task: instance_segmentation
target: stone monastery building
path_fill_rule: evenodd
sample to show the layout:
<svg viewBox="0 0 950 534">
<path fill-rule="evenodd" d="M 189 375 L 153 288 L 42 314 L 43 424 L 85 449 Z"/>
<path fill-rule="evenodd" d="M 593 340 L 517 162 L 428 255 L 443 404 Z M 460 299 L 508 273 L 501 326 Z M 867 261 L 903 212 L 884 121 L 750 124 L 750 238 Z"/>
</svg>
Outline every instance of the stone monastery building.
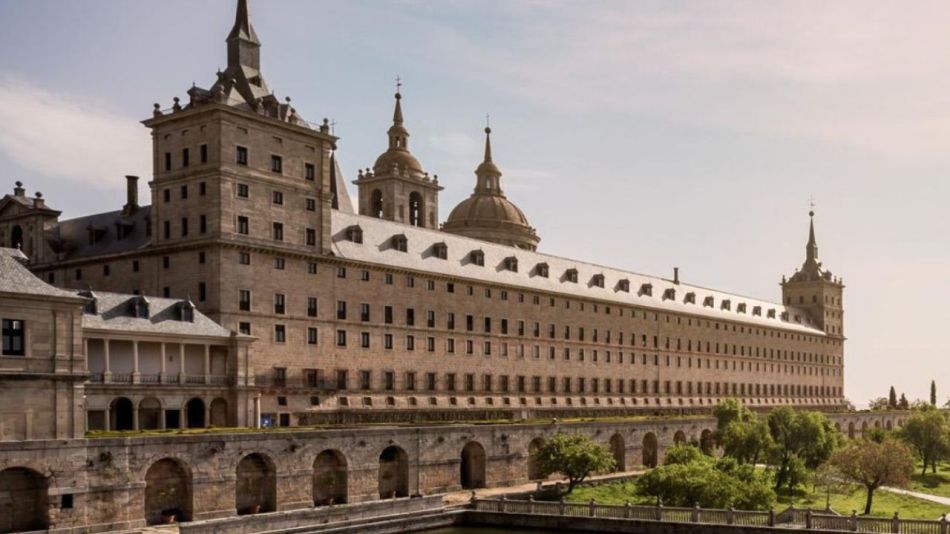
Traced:
<svg viewBox="0 0 950 534">
<path fill-rule="evenodd" d="M 803 265 L 782 282 L 782 302 L 761 301 L 659 277 L 643 275 L 537 252 L 541 235 L 503 191 L 500 168 L 493 160 L 488 128 L 473 193 L 439 222 L 439 183 L 410 151 L 409 134 L 398 92 L 385 148 L 371 169 L 358 172 L 356 203 L 350 199 L 334 155 L 339 143 L 326 122 L 312 126 L 286 101 L 276 98 L 261 73 L 261 44 L 250 22 L 246 0 L 239 0 L 234 26 L 227 38 L 227 67 L 208 89 L 191 87 L 187 99 L 164 111 L 158 103 L 144 125 L 153 131 L 153 168 L 149 204 L 140 204 L 138 177 L 127 176 L 127 203 L 118 210 L 63 221 L 40 193 L 29 195 L 20 183 L 0 201 L 0 245 L 20 249 L 39 278 L 66 291 L 52 296 L 68 304 L 85 301 L 84 344 L 91 392 L 84 405 L 76 399 L 62 401 L 85 413 L 89 430 L 218 425 L 291 425 L 328 422 L 514 417 L 532 412 L 554 416 L 707 410 L 721 398 L 738 397 L 751 406 L 798 405 L 832 410 L 843 406 L 843 282 L 821 266 L 812 222 Z M 39 335 L 23 317 L 3 317 L 3 360 L 21 358 L 23 340 Z M 135 335 L 120 330 L 138 318 Z M 176 318 L 162 327 L 157 317 Z"/>
</svg>

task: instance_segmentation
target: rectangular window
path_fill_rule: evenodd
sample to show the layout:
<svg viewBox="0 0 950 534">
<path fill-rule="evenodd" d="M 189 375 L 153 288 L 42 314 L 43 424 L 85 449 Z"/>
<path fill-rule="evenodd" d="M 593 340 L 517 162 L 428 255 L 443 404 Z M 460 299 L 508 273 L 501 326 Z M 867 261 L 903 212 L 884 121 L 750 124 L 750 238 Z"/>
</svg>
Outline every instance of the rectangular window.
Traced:
<svg viewBox="0 0 950 534">
<path fill-rule="evenodd" d="M 361 332 L 361 347 L 364 348 L 370 348 L 370 333 L 368 332 Z"/>
<path fill-rule="evenodd" d="M 340 347 L 347 347 L 347 336 L 345 330 L 337 330 L 337 339 L 336 344 Z"/>
<path fill-rule="evenodd" d="M 316 233 L 315 229 L 307 228 L 306 231 L 306 244 L 309 246 L 316 246 Z"/>
<path fill-rule="evenodd" d="M 199 232 L 204 235 L 207 231 L 207 219 L 206 215 L 200 215 L 199 218 Z"/>
<path fill-rule="evenodd" d="M 166 171 L 170 171 L 172 166 L 172 156 L 170 152 L 165 152 L 164 155 L 164 170 Z"/>
<path fill-rule="evenodd" d="M 393 324 L 393 306 L 384 306 L 384 324 Z"/>
<path fill-rule="evenodd" d="M 183 150 L 182 148 L 182 167 L 188 167 L 190 163 L 190 152 L 188 148 L 184 148 Z"/>
<path fill-rule="evenodd" d="M 371 372 L 366 370 L 362 370 L 364 371 L 360 371 L 360 388 L 366 390 L 371 389 Z"/>
<path fill-rule="evenodd" d="M 206 283 L 204 282 L 199 282 L 198 290 L 199 296 L 199 301 L 202 302 L 206 301 Z"/>
<path fill-rule="evenodd" d="M 309 211 L 316 211 L 316 200 L 312 198 L 306 198 L 305 201 L 306 210 Z"/>
<path fill-rule="evenodd" d="M 305 179 L 311 181 L 315 181 L 315 168 L 314 164 L 310 163 L 305 163 Z"/>
<path fill-rule="evenodd" d="M 285 303 L 286 299 L 284 294 L 275 294 L 274 299 L 274 314 L 284 314 L 286 310 L 286 306 Z"/>
<path fill-rule="evenodd" d="M 138 260 L 133 260 L 132 265 L 132 271 L 137 273 L 140 269 L 140 265 Z"/>
<path fill-rule="evenodd" d="M 279 241 L 283 241 L 283 224 L 275 221 L 272 225 L 272 236 L 274 240 Z"/>
<path fill-rule="evenodd" d="M 317 317 L 318 313 L 318 302 L 316 297 L 308 297 L 307 312 L 308 317 Z"/>
<path fill-rule="evenodd" d="M 361 303 L 360 307 L 361 317 L 361 322 L 370 322 L 370 305 L 367 303 Z"/>
<path fill-rule="evenodd" d="M 272 200 L 273 204 L 278 205 L 283 205 L 284 201 L 283 193 L 279 191 L 273 191 L 272 194 Z"/>
<path fill-rule="evenodd" d="M 414 309 L 410 308 L 406 308 L 406 325 L 409 326 L 414 326 L 415 324 L 415 318 Z"/>
<path fill-rule="evenodd" d="M 251 327 L 249 322 L 240 322 L 239 325 L 239 332 L 244 335 L 251 335 Z"/>
<path fill-rule="evenodd" d="M 241 289 L 239 292 L 239 311 L 250 311 L 251 307 L 251 294 L 250 290 Z"/>
<path fill-rule="evenodd" d="M 346 301 L 338 301 L 337 306 L 337 320 L 346 320 L 347 316 L 347 305 Z"/>
<path fill-rule="evenodd" d="M 285 325 L 277 324 L 274 328 L 275 342 L 280 343 L 284 343 L 286 340 L 286 332 Z"/>
<path fill-rule="evenodd" d="M 271 168 L 272 172 L 277 173 L 282 173 L 282 157 L 277 155 L 271 155 Z"/>
<path fill-rule="evenodd" d="M 203 144 L 201 145 L 200 146 L 200 162 L 203 164 L 208 162 L 208 146 L 207 144 Z"/>
<path fill-rule="evenodd" d="M 238 146 L 236 150 L 236 160 L 237 164 L 242 165 L 248 165 L 248 150 L 246 147 Z"/>
<path fill-rule="evenodd" d="M 106 264 L 107 265 L 103 265 L 103 276 L 107 277 L 110 276 L 111 272 L 110 265 Z"/>
<path fill-rule="evenodd" d="M 240 253 L 239 254 L 239 264 L 244 265 L 250 265 L 251 261 L 251 257 L 250 253 L 242 252 Z"/>
<path fill-rule="evenodd" d="M 206 182 L 201 181 L 203 182 L 199 182 L 199 195 L 201 196 L 205 196 L 207 187 L 206 186 Z"/>
<path fill-rule="evenodd" d="M 188 218 L 182 218 L 181 221 L 181 233 L 182 237 L 186 237 L 188 234 Z"/>
<path fill-rule="evenodd" d="M 240 183 L 237 186 L 237 196 L 241 198 L 249 198 L 249 185 Z"/>
<path fill-rule="evenodd" d="M 249 235 L 249 221 L 248 217 L 244 216 L 238 216 L 238 233 L 244 235 Z"/>
<path fill-rule="evenodd" d="M 307 333 L 308 339 L 308 344 L 312 345 L 316 345 L 318 340 L 317 328 L 313 327 L 308 327 Z"/>
<path fill-rule="evenodd" d="M 165 220 L 167 221 L 163 221 L 163 235 L 164 239 L 170 239 L 171 229 L 170 221 Z"/>
<path fill-rule="evenodd" d="M 393 348 L 393 338 L 392 334 L 384 334 L 384 348 L 388 350 L 392 350 Z"/>
<path fill-rule="evenodd" d="M 6 356 L 21 356 L 25 355 L 25 328 L 24 321 L 16 319 L 2 319 L 2 354 Z"/>
</svg>

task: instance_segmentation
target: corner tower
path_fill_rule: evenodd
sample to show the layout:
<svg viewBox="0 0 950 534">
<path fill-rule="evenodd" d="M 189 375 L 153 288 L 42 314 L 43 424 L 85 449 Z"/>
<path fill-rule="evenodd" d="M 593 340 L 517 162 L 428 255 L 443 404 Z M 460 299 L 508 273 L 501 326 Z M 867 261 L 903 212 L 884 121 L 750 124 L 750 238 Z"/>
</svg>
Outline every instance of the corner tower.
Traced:
<svg viewBox="0 0 950 534">
<path fill-rule="evenodd" d="M 443 226 L 444 231 L 477 239 L 528 250 L 535 250 L 540 240 L 534 228 L 530 226 L 523 212 L 504 195 L 500 185 L 501 171 L 493 161 L 490 137 L 491 129 L 486 126 L 484 159 L 475 171 L 477 179 L 473 194 L 454 208 Z"/>
<path fill-rule="evenodd" d="M 784 304 L 805 310 L 811 317 L 827 334 L 838 337 L 843 337 L 843 279 L 834 276 L 830 271 L 826 270 L 818 259 L 818 249 L 814 226 L 814 211 L 810 211 L 809 237 L 806 246 L 806 257 L 802 266 L 787 280 L 784 276 L 781 284 Z"/>
<path fill-rule="evenodd" d="M 401 93 L 397 91 L 392 125 L 387 132 L 389 141 L 387 150 L 378 157 L 372 169 L 361 170 L 354 184 L 358 186 L 359 208 L 360 214 L 431 229 L 438 228 L 438 194 L 443 188 L 439 185 L 437 176 L 430 177 L 408 148 L 409 133 L 404 123 L 401 101 Z"/>
</svg>

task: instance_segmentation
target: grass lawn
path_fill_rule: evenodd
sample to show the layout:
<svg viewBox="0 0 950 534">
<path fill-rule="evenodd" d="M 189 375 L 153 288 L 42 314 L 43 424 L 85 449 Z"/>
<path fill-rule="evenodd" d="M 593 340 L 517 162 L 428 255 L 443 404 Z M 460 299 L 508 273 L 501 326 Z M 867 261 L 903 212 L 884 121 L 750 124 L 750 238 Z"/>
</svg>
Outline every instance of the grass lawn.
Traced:
<svg viewBox="0 0 950 534">
<path fill-rule="evenodd" d="M 918 469 L 912 477 L 911 483 L 908 489 L 918 492 L 931 494 L 946 497 L 950 497 L 950 465 L 944 463 L 940 463 L 936 474 L 929 472 L 925 475 L 920 474 L 920 465 L 917 466 Z"/>
<path fill-rule="evenodd" d="M 897 510 L 902 518 L 938 519 L 943 513 L 950 513 L 950 507 L 908 496 L 889 493 L 879 489 L 874 496 L 871 516 L 882 517 L 892 517 Z M 629 500 L 632 504 L 649 505 L 655 504 L 655 498 L 638 494 L 633 480 L 580 486 L 570 495 L 565 498 L 569 502 L 587 502 L 591 499 L 600 504 L 623 504 Z M 806 489 L 799 489 L 792 495 L 781 495 L 776 506 L 776 510 L 782 510 L 792 503 L 797 507 L 825 508 L 825 493 L 812 493 L 810 486 Z M 831 508 L 843 515 L 850 515 L 852 510 L 857 510 L 860 515 L 864 508 L 866 494 L 862 488 L 856 488 L 852 494 L 831 494 Z"/>
</svg>

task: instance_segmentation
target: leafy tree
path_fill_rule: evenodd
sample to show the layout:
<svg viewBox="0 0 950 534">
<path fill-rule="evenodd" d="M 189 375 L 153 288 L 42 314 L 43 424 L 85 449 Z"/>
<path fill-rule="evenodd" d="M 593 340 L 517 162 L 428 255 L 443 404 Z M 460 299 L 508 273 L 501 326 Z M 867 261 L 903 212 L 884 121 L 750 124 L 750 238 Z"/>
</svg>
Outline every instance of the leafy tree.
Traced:
<svg viewBox="0 0 950 534">
<path fill-rule="evenodd" d="M 828 462 L 818 467 L 812 474 L 812 483 L 816 494 L 820 490 L 826 494 L 826 509 L 831 509 L 830 500 L 832 494 L 839 494 L 850 493 L 852 488 L 852 483 L 848 481 L 834 463 Z"/>
<path fill-rule="evenodd" d="M 935 380 L 932 380 L 930 387 L 930 404 L 935 407 L 937 403 L 937 396 Z"/>
<path fill-rule="evenodd" d="M 883 428 L 877 427 L 867 429 L 863 433 L 865 438 L 869 440 L 877 443 L 881 443 L 891 435 L 892 433 Z"/>
<path fill-rule="evenodd" d="M 898 404 L 896 393 L 894 386 L 891 386 L 889 392 L 888 403 L 888 407 L 893 409 L 897 409 L 897 402 Z"/>
<path fill-rule="evenodd" d="M 931 409 L 916 412 L 907 419 L 899 433 L 900 437 L 911 446 L 923 463 L 922 474 L 926 474 L 927 466 L 931 465 L 935 474 L 938 461 L 950 456 L 950 427 L 943 413 L 935 409 Z"/>
<path fill-rule="evenodd" d="M 568 478 L 568 487 L 564 494 L 570 494 L 576 486 L 592 474 L 607 472 L 615 467 L 615 460 L 609 450 L 604 446 L 593 442 L 586 436 L 579 434 L 557 434 L 542 445 L 538 450 L 536 454 L 538 465 L 542 479 L 554 473 L 560 473 Z"/>
<path fill-rule="evenodd" d="M 883 485 L 900 487 L 906 485 L 914 469 L 911 451 L 904 444 L 892 439 L 886 439 L 881 444 L 868 440 L 854 440 L 834 455 L 832 461 L 845 479 L 863 485 L 867 493 L 864 515 L 871 514 L 874 491 Z"/>
<path fill-rule="evenodd" d="M 770 412 L 767 419 L 769 432 L 774 443 L 771 460 L 776 467 L 776 491 L 786 485 L 791 490 L 803 477 L 803 468 L 814 469 L 829 459 L 840 439 L 831 422 L 822 414 L 817 412 L 797 411 L 787 407 L 779 407 Z"/>
<path fill-rule="evenodd" d="M 900 399 L 899 402 L 899 408 L 905 410 L 909 409 L 909 403 L 904 393 L 901 393 Z"/>
<path fill-rule="evenodd" d="M 659 498 L 663 503 L 674 506 L 693 506 L 697 504 L 703 507 L 723 508 L 729 506 L 733 506 L 744 509 L 766 509 L 774 504 L 775 496 L 769 485 L 767 475 L 756 472 L 752 465 L 740 466 L 732 458 L 715 459 L 702 454 L 694 455 L 690 452 L 677 451 L 674 463 L 667 463 L 639 477 L 636 482 L 638 492 L 643 495 L 650 495 Z M 687 457 L 691 457 L 689 461 L 682 463 Z"/>
<path fill-rule="evenodd" d="M 687 464 L 698 460 L 705 456 L 698 446 L 677 444 L 668 450 L 664 459 L 664 465 L 681 464 Z"/>
<path fill-rule="evenodd" d="M 759 460 L 765 457 L 773 444 L 766 421 L 754 419 L 746 422 L 734 421 L 728 424 L 722 432 L 719 439 L 725 455 L 736 459 L 739 464 L 749 463 L 753 465 L 757 464 Z"/>
<path fill-rule="evenodd" d="M 746 422 L 755 418 L 754 412 L 741 405 L 737 399 L 733 398 L 729 398 L 719 402 L 713 410 L 713 414 L 717 421 L 717 432 L 722 432 L 731 422 Z"/>
<path fill-rule="evenodd" d="M 890 408 L 897 408 L 896 399 L 892 406 L 887 399 L 883 397 L 879 397 L 869 401 L 869 409 L 872 411 L 884 411 Z"/>
</svg>

